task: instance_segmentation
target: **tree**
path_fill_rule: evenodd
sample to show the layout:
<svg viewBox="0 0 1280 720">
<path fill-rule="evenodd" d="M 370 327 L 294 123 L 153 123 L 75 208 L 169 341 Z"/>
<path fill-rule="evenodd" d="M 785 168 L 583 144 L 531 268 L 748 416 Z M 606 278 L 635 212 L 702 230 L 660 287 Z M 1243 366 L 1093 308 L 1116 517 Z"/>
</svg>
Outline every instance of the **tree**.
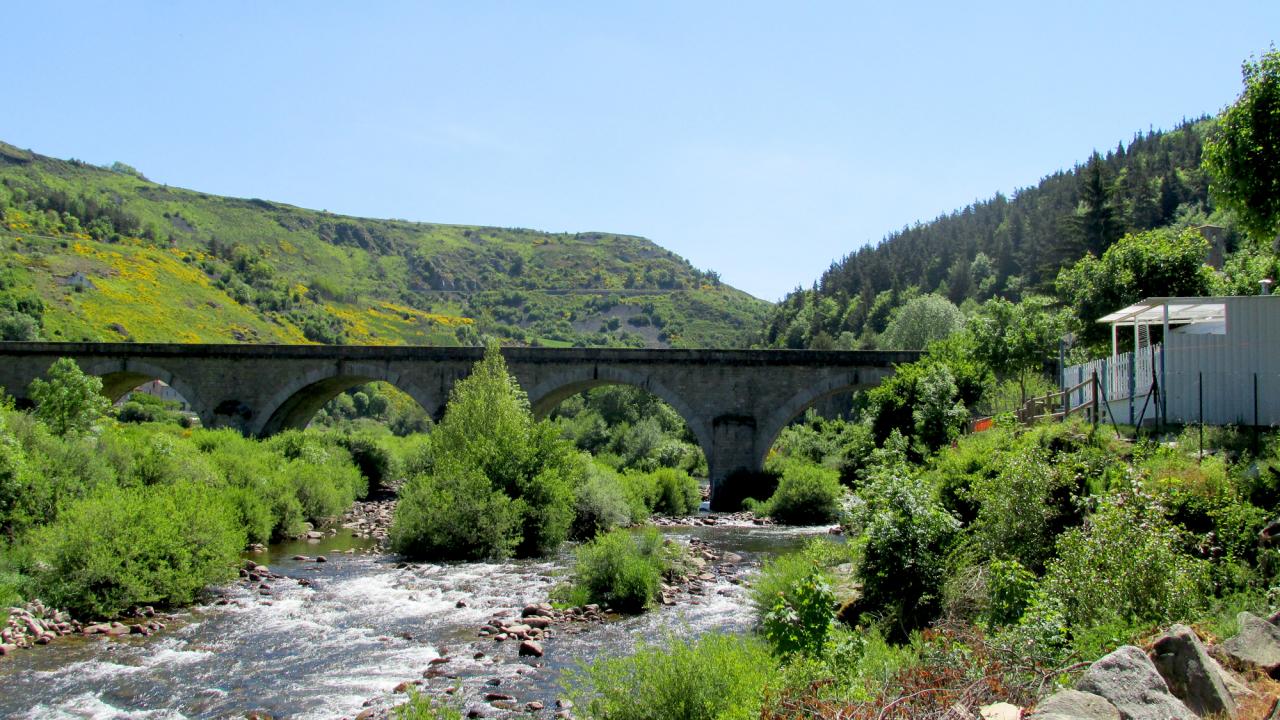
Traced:
<svg viewBox="0 0 1280 720">
<path fill-rule="evenodd" d="M 391 534 L 392 548 L 406 555 L 439 559 L 474 559 L 509 555 L 532 556 L 552 552 L 567 536 L 573 517 L 574 490 L 587 472 L 573 445 L 561 439 L 557 427 L 548 421 L 534 422 L 526 395 L 508 371 L 498 345 L 492 342 L 469 376 L 454 385 L 444 418 L 432 434 L 431 471 L 411 478 L 403 487 Z"/>
<path fill-rule="evenodd" d="M 1114 188 L 1106 174 L 1101 157 L 1096 152 L 1091 158 L 1083 174 L 1080 189 L 1080 208 L 1074 216 L 1068 218 L 1068 225 L 1076 236 L 1082 250 L 1099 255 L 1121 236 L 1124 230 L 1123 221 L 1113 203 Z"/>
<path fill-rule="evenodd" d="M 922 350 L 931 342 L 944 339 L 963 327 L 964 317 L 960 310 L 946 298 L 932 294 L 913 298 L 896 311 L 878 341 L 878 345 L 883 349 L 908 350 Z"/>
<path fill-rule="evenodd" d="M 1053 308 L 1051 299 L 1043 296 L 1029 296 L 1016 304 L 998 297 L 987 301 L 967 325 L 974 358 L 991 368 L 999 378 L 1016 378 L 1020 386 L 1022 401 L 1026 402 L 1026 382 L 1030 375 L 1042 370 L 1045 363 L 1054 357 L 1059 340 L 1066 331 L 1067 319 L 1063 313 Z"/>
<path fill-rule="evenodd" d="M 1257 239 L 1271 240 L 1280 228 L 1280 53 L 1273 46 L 1259 61 L 1242 63 L 1244 89 L 1238 100 L 1221 114 L 1217 131 L 1206 143 L 1203 162 L 1212 176 L 1211 193 L 1220 203 L 1235 210 L 1242 226 Z"/>
<path fill-rule="evenodd" d="M 46 373 L 48 380 L 36 379 L 30 384 L 29 393 L 36 406 L 35 415 L 49 426 L 50 431 L 59 436 L 74 432 L 83 432 L 92 427 L 93 423 L 110 409 L 110 401 L 101 394 L 102 382 L 100 378 L 84 374 L 71 358 L 61 358 L 54 362 Z"/>
<path fill-rule="evenodd" d="M 1208 251 L 1207 240 L 1195 229 L 1188 229 L 1176 234 L 1167 228 L 1127 235 L 1098 258 L 1089 255 L 1060 272 L 1056 284 L 1058 293 L 1071 307 L 1083 324 L 1082 336 L 1088 343 L 1106 340 L 1108 329 L 1093 321 L 1101 316 L 1148 297 L 1177 296 L 1202 296 L 1211 292 L 1214 282 L 1213 270 L 1203 263 Z"/>
</svg>

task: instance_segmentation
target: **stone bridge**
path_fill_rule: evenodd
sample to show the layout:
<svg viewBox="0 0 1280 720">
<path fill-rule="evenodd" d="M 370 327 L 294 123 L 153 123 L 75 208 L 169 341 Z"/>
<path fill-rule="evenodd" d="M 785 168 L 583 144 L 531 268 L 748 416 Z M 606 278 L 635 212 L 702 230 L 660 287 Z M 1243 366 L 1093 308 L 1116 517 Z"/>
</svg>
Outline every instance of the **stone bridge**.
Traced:
<svg viewBox="0 0 1280 720">
<path fill-rule="evenodd" d="M 482 348 L 377 346 L 137 344 L 133 343 L 0 343 L 0 385 L 22 402 L 29 384 L 60 357 L 72 357 L 84 371 L 102 378 L 104 393 L 114 401 L 147 380 L 162 380 L 182 395 L 206 427 L 234 427 L 249 435 L 266 436 L 288 428 L 303 428 L 326 402 L 347 388 L 374 381 L 386 381 L 408 394 L 439 420 L 452 387 L 484 353 Z M 546 417 L 562 400 L 591 387 L 609 384 L 635 385 L 666 401 L 685 419 L 707 457 L 714 507 L 728 507 L 739 499 L 746 487 L 730 488 L 729 478 L 760 474 L 765 456 L 782 429 L 806 408 L 832 394 L 873 386 L 892 373 L 894 364 L 917 360 L 918 352 L 504 348 L 508 368 L 528 394 L 535 416 Z"/>
</svg>

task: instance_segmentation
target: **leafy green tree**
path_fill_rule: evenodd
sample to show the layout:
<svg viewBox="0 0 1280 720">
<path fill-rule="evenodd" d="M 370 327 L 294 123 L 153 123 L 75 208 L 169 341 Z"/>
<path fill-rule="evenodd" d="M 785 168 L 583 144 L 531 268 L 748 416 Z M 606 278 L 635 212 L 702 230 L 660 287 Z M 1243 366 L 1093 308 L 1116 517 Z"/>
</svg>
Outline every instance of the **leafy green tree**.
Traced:
<svg viewBox="0 0 1280 720">
<path fill-rule="evenodd" d="M 895 431 L 906 437 L 918 440 L 922 450 L 934 450 L 951 440 L 959 431 L 965 416 L 964 408 L 974 406 L 981 398 L 990 380 L 990 369 L 974 358 L 971 351 L 959 336 L 931 345 L 926 357 L 917 362 L 898 366 L 893 375 L 867 393 L 867 416 L 876 439 L 882 442 Z"/>
<path fill-rule="evenodd" d="M 30 384 L 29 393 L 36 405 L 36 415 L 57 435 L 86 431 L 110 409 L 110 402 L 101 393 L 102 383 L 100 378 L 84 374 L 71 358 L 60 358 L 52 364 L 46 374 L 47 380 L 37 379 Z"/>
<path fill-rule="evenodd" d="M 1244 89 L 1237 101 L 1222 113 L 1216 132 L 1206 141 L 1203 163 L 1212 175 L 1211 192 L 1220 203 L 1235 210 L 1242 226 L 1255 238 L 1271 240 L 1280 228 L 1280 53 L 1273 46 L 1260 60 L 1244 63 L 1242 69 Z"/>
<path fill-rule="evenodd" d="M 1000 298 L 994 298 L 986 302 L 967 325 L 974 358 L 988 366 L 1000 378 L 1017 378 L 1023 402 L 1025 402 L 1027 382 L 1031 375 L 1041 371 L 1045 363 L 1055 356 L 1058 341 L 1066 331 L 1068 320 L 1062 312 L 1054 310 L 1050 299 L 1042 296 L 1029 296 L 1016 304 Z"/>
<path fill-rule="evenodd" d="M 938 295 L 931 294 L 913 298 L 896 311 L 882 335 L 878 339 L 878 345 L 883 349 L 908 350 L 922 350 L 931 342 L 944 339 L 963 327 L 964 315 L 951 301 Z"/>
<path fill-rule="evenodd" d="M 1147 297 L 1178 296 L 1202 296 L 1212 292 L 1215 280 L 1212 269 L 1203 264 L 1208 251 L 1207 240 L 1197 231 L 1189 228 L 1178 234 L 1164 228 L 1125 236 L 1098 259 L 1088 255 L 1060 272 L 1056 284 L 1057 291 L 1082 322 L 1082 336 L 1088 342 L 1101 342 L 1107 338 L 1109 329 L 1095 322 L 1097 318 Z"/>
<path fill-rule="evenodd" d="M 540 555 L 554 550 L 567 537 L 573 517 L 574 490 L 587 472 L 582 458 L 549 421 L 534 422 L 526 395 L 508 371 L 498 345 L 492 342 L 469 376 L 455 384 L 444 418 L 432 434 L 432 470 L 410 479 L 402 490 L 390 538 L 395 551 L 416 557 L 467 558 Z"/>
</svg>

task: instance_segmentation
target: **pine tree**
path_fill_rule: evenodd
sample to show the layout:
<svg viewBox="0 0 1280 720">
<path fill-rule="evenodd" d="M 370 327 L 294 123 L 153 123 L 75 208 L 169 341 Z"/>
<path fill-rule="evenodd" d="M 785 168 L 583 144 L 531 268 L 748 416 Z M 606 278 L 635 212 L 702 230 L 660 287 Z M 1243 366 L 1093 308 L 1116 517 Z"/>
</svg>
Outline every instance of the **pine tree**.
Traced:
<svg viewBox="0 0 1280 720">
<path fill-rule="evenodd" d="M 1067 221 L 1075 236 L 1080 253 L 1089 252 L 1099 256 L 1124 233 L 1124 225 L 1113 203 L 1114 190 L 1104 168 L 1102 158 L 1095 152 L 1083 174 L 1080 189 L 1080 210 Z"/>
</svg>

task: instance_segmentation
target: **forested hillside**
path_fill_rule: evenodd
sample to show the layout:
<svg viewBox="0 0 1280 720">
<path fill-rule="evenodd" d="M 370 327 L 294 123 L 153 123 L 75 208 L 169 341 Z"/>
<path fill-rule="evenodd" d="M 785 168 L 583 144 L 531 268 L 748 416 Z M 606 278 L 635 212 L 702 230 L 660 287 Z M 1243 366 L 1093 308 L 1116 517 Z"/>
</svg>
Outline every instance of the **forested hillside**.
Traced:
<svg viewBox="0 0 1280 720">
<path fill-rule="evenodd" d="M 1099 256 L 1125 234 L 1165 227 L 1197 227 L 1211 222 L 1225 226 L 1218 238 L 1229 252 L 1242 238 L 1231 218 L 1216 210 L 1208 192 L 1208 174 L 1200 167 L 1204 142 L 1217 121 L 1205 118 L 1184 123 L 1172 131 L 1142 133 L 1103 155 L 1095 154 L 1084 164 L 1046 176 L 1038 185 L 1020 190 L 1009 198 L 1001 194 L 947 215 L 890 234 L 878 245 L 864 247 L 833 264 L 810 289 L 797 289 L 775 307 L 763 336 L 763 344 L 778 347 L 877 347 L 896 310 L 914 296 L 936 293 L 964 309 L 966 301 L 981 302 L 996 295 L 1015 301 L 1032 292 L 1051 292 L 1059 271 L 1089 253 Z"/>
<path fill-rule="evenodd" d="M 701 270 L 644 238 L 604 233 L 554 234 L 521 229 L 444 225 L 348 217 L 257 199 L 223 197 L 156 184 L 122 162 L 107 168 L 50 158 L 0 143 L 0 328 L 3 339 L 217 342 L 310 342 L 380 344 L 472 344 L 484 333 L 524 345 L 731 346 L 762 324 L 768 304 L 721 283 L 716 273 Z"/>
</svg>

